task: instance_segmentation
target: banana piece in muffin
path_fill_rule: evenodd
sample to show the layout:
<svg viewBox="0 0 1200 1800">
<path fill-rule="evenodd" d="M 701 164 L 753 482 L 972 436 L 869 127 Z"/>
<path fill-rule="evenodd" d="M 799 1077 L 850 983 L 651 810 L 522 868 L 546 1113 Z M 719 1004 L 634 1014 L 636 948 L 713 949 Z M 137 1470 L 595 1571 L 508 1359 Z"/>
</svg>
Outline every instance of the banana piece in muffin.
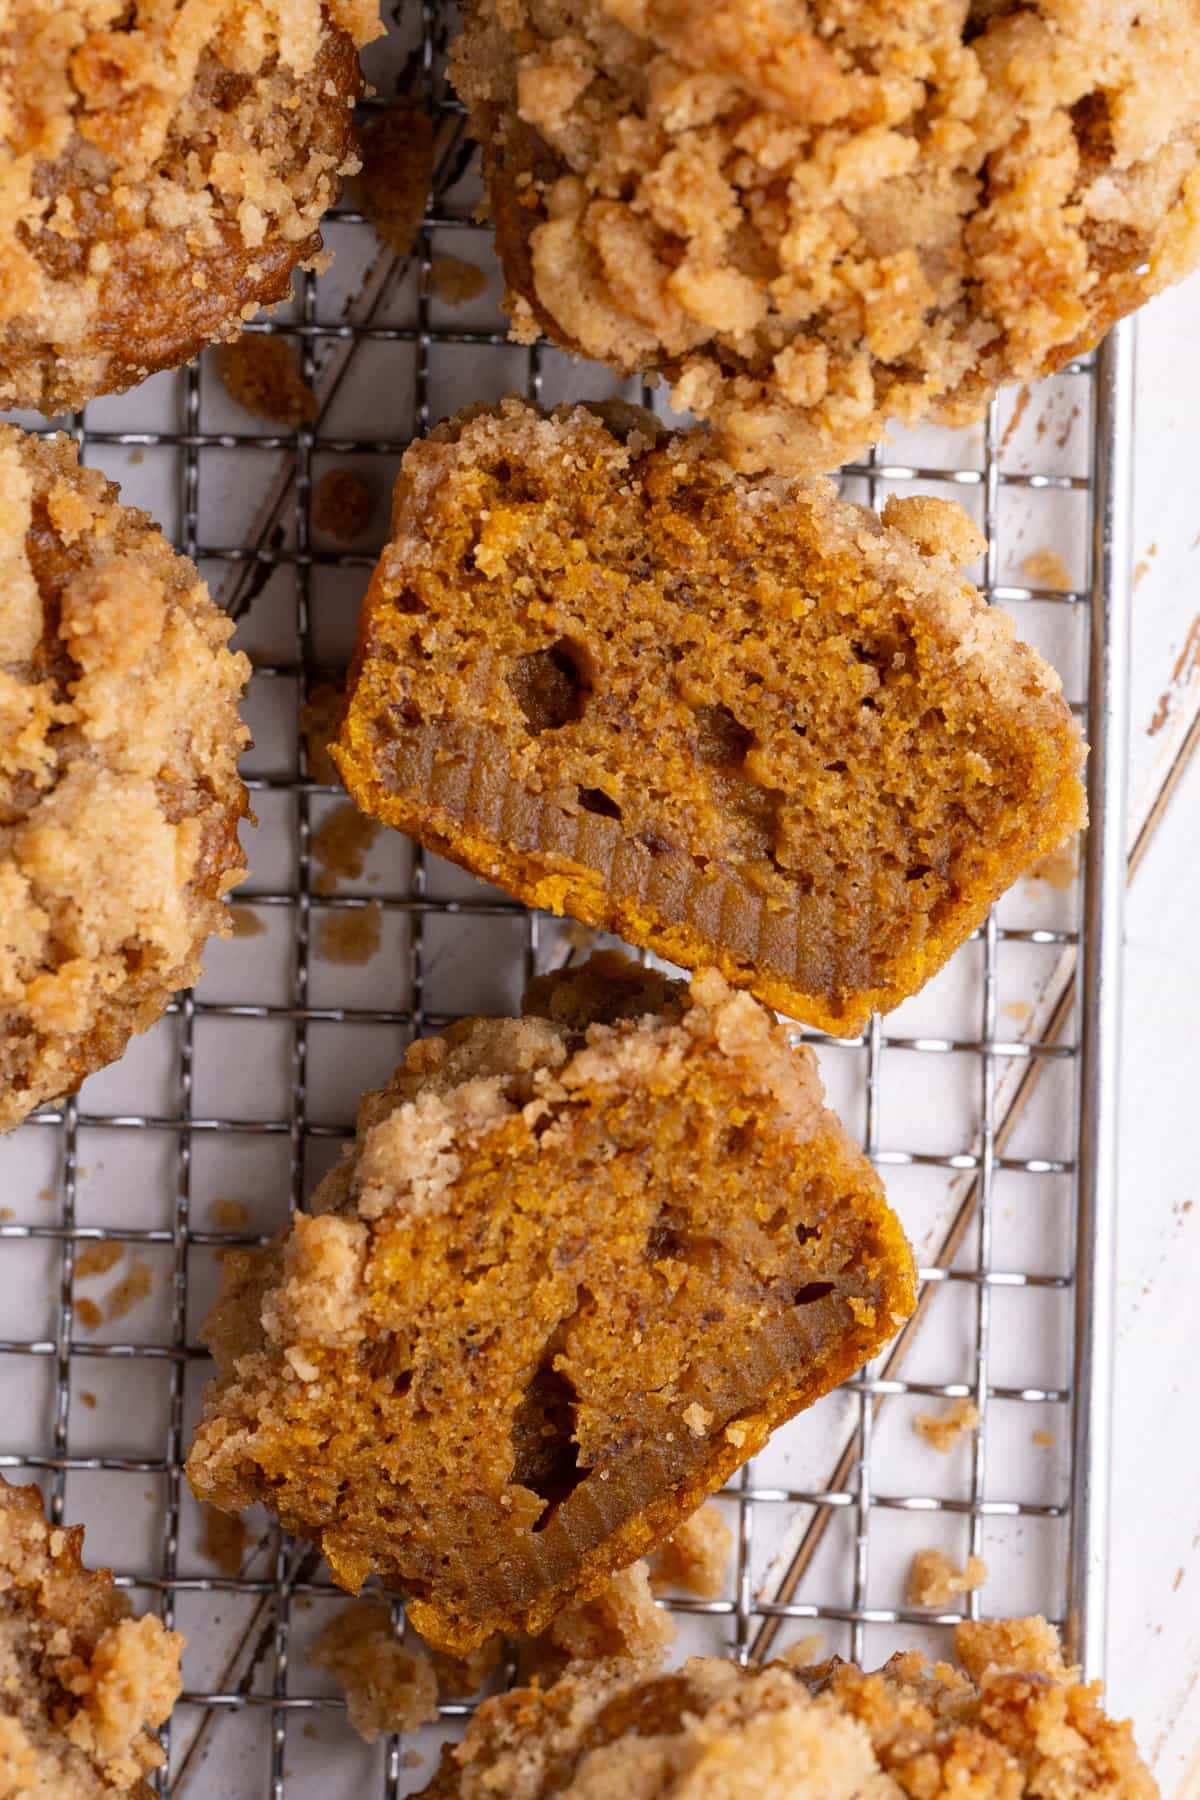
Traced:
<svg viewBox="0 0 1200 1800">
<path fill-rule="evenodd" d="M 0 406 L 61 413 L 187 360 L 212 339 L 236 337 L 245 319 L 287 295 L 296 266 L 312 266 L 321 248 L 318 221 L 337 196 L 341 176 L 357 168 L 351 112 L 362 88 L 357 49 L 380 31 L 377 0 L 139 0 L 124 8 L 113 0 L 24 0 L 0 14 Z"/>
<path fill-rule="evenodd" d="M 186 1468 L 198 1498 L 230 1510 L 260 1501 L 322 1550 L 338 1583 L 354 1590 L 373 1572 L 409 1596 L 408 1618 L 435 1648 L 462 1656 L 495 1633 L 533 1633 L 665 1538 L 787 1419 L 850 1374 L 889 1340 L 915 1304 L 912 1255 L 873 1170 L 824 1103 L 814 1061 L 747 995 L 733 993 L 714 970 L 695 977 L 689 990 L 613 956 L 532 984 L 523 1019 L 473 1019 L 413 1045 L 388 1087 L 363 1099 L 354 1147 L 273 1247 L 224 1260 L 222 1295 L 203 1332 L 218 1364 Z"/>
<path fill-rule="evenodd" d="M 204 941 L 231 929 L 223 896 L 246 874 L 237 837 L 247 798 L 236 764 L 248 737 L 237 712 L 250 664 L 226 647 L 234 626 L 213 604 L 193 564 L 175 552 L 145 514 L 119 503 L 118 490 L 96 470 L 78 466 L 76 445 L 62 435 L 45 441 L 0 424 L 0 1131 L 16 1126 L 37 1105 L 73 1092 L 85 1076 L 122 1055 L 130 1036 L 157 1021 L 175 991 L 197 980 Z"/>
<path fill-rule="evenodd" d="M 826 472 L 880 439 L 888 418 L 961 423 L 980 414 L 997 385 L 1047 374 L 1091 347 L 1116 320 L 1186 273 L 1200 255 L 1200 23 L 1195 0 L 1116 4 L 1111 0 L 729 0 L 469 0 L 453 73 L 480 140 L 516 337 L 549 337 L 625 372 L 660 371 L 673 385 L 672 404 L 710 420 L 728 459 L 741 469 Z"/>
<path fill-rule="evenodd" d="M 1019 874 L 1077 830 L 1084 820 L 1083 746 L 1053 670 L 1014 636 L 1011 618 L 986 606 L 958 566 L 983 550 L 980 532 L 952 502 L 920 497 L 890 500 L 883 516 L 841 500 L 828 481 L 736 475 L 698 434 L 671 436 L 639 409 L 562 409 L 549 419 L 515 399 L 495 413 L 466 414 L 407 451 L 394 496 L 392 531 L 363 608 L 345 721 L 331 752 L 356 806 L 533 905 L 566 913 L 689 968 L 710 965 L 787 1015 L 847 1036 L 918 989 L 947 959 Z"/>
</svg>

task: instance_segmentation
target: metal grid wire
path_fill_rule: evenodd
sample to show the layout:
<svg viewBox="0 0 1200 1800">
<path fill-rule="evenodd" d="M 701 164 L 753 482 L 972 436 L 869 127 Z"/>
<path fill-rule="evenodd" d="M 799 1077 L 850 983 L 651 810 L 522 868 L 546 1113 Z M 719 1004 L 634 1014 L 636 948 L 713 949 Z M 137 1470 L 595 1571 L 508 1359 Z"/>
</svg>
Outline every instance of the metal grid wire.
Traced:
<svg viewBox="0 0 1200 1800">
<path fill-rule="evenodd" d="M 1019 1577 L 974 1593 L 945 1615 L 911 1609 L 878 1572 L 944 1526 L 960 1552 L 1025 1558 L 1095 1665 L 1103 1633 L 1094 1466 L 1103 1457 L 1104 1369 L 1088 1333 L 1104 1329 L 1106 1059 L 1115 904 L 1101 856 L 1119 843 L 1119 760 L 1113 747 L 1109 581 L 1114 560 L 1114 411 L 1121 348 L 1065 370 L 1062 391 L 1088 422 L 1084 468 L 1005 466 L 1001 409 L 994 407 L 974 461 L 872 459 L 847 473 L 846 490 L 879 503 L 895 487 L 948 485 L 974 507 L 990 543 L 982 585 L 991 600 L 1061 615 L 1079 642 L 1079 705 L 1092 707 L 1092 830 L 1086 872 L 1047 924 L 996 913 L 955 962 L 971 959 L 951 1024 L 912 1029 L 876 1018 L 860 1040 L 818 1041 L 830 1087 L 901 1203 L 917 1182 L 939 1186 L 918 1319 L 887 1358 L 842 1389 L 838 1413 L 801 1469 L 769 1452 L 741 1473 L 720 1502 L 736 1525 L 736 1557 L 726 1592 L 714 1601 L 673 1601 L 698 1647 L 759 1656 L 819 1622 L 830 1645 L 860 1660 L 968 1614 L 1029 1608 Z M 451 961 L 492 959 L 511 987 L 561 954 L 562 928 L 462 880 L 414 847 L 373 887 L 331 893 L 314 858 L 313 837 L 340 791 L 311 778 L 302 740 L 293 763 L 251 774 L 252 805 L 291 841 L 282 879 L 252 877 L 245 901 L 283 937 L 291 968 L 276 998 L 185 992 L 158 1029 L 154 1106 L 91 1099 L 96 1083 L 17 1134 L 50 1174 L 57 1221 L 0 1224 L 0 1254 L 38 1246 L 55 1261 L 53 1329 L 0 1340 L 0 1363 L 41 1377 L 5 1409 L 3 1468 L 42 1483 L 54 1520 L 92 1519 L 104 1482 L 155 1484 L 151 1551 L 114 1558 L 123 1582 L 194 1636 L 198 1618 L 229 1607 L 228 1652 L 185 1667 L 185 1696 L 166 1735 L 172 1763 L 159 1791 L 211 1795 L 409 1791 L 428 1777 L 397 1738 L 351 1766 L 351 1739 L 338 1737 L 339 1778 L 305 1786 L 306 1724 L 341 1706 L 299 1659 L 310 1611 L 336 1594 L 307 1548 L 268 1530 L 238 1574 L 216 1574 L 195 1550 L 196 1521 L 181 1469 L 203 1367 L 195 1290 L 224 1247 L 262 1240 L 266 1219 L 232 1230 L 207 1204 L 231 1166 L 275 1172 L 295 1208 L 352 1129 L 350 1091 L 322 1100 L 332 1055 L 360 1039 L 374 1081 L 388 1073 L 402 1044 L 461 1013 L 434 973 Z M 313 685 L 335 673 L 321 647 L 322 583 L 361 592 L 375 552 L 331 547 L 312 526 L 311 497 L 319 469 L 341 461 L 390 471 L 404 443 L 434 422 L 434 360 L 502 352 L 501 392 L 518 366 L 530 399 L 560 398 L 561 358 L 509 348 L 502 329 L 450 328 L 430 283 L 435 247 L 474 231 L 459 114 L 441 75 L 450 14 L 430 1 L 396 20 L 402 84 L 427 96 L 439 121 L 442 174 L 410 269 L 392 267 L 371 303 L 325 307 L 326 277 L 303 276 L 294 308 L 252 328 L 286 334 L 325 401 L 317 421 L 290 432 L 231 430 L 205 423 L 216 382 L 207 361 L 168 379 L 177 424 L 139 429 L 139 396 L 69 420 L 83 458 L 131 471 L 145 454 L 173 453 L 178 496 L 177 540 L 249 627 L 264 603 L 289 622 L 255 657 L 254 693 L 293 719 Z M 76 1264 L 87 1246 L 107 1241 L 158 1258 L 169 1274 L 156 1328 L 97 1339 L 81 1316 Z M 1007 501 L 1040 492 L 1080 501 L 1087 560 L 1069 592 L 1023 585 L 1010 574 Z M 331 396 L 368 344 L 403 359 L 411 375 L 405 412 L 389 406 L 395 437 L 358 436 L 336 426 Z M 370 992 L 332 1002 L 317 946 L 324 920 L 370 907 L 386 925 L 393 958 Z M 982 1421 L 944 1479 L 906 1473 L 911 1434 L 880 1450 L 892 1411 L 973 1399 Z M 136 1368 L 155 1381 L 163 1433 L 149 1454 L 119 1453 L 81 1408 L 81 1381 L 133 1383 Z M 886 1097 L 892 1069 L 911 1092 L 911 1067 L 934 1100 L 954 1075 L 969 1129 L 947 1148 L 907 1139 Z M 253 1081 L 258 1049 L 230 1053 L 252 1076 L 235 1104 L 209 1105 L 216 1047 L 258 1027 L 272 1032 L 286 1062 L 286 1094 L 276 1106 Z M 148 1224 L 112 1200 L 82 1205 L 83 1153 L 122 1162 L 139 1133 L 162 1151 L 148 1175 L 135 1162 L 120 1191 L 151 1185 L 167 1210 Z M 233 454 L 243 482 L 275 494 L 239 542 L 223 542 L 203 507 L 206 458 Z M 1054 1469 L 1032 1499 L 1005 1485 L 1011 1431 L 999 1417 L 1055 1423 Z M 995 1237 L 1022 1182 L 1040 1196 L 1031 1213 L 1055 1219 L 1045 1252 L 1005 1261 Z M 1003 958 L 1040 956 L 1039 1000 L 1024 1032 L 1004 1028 Z M 954 1302 L 955 1367 L 918 1353 L 945 1297 Z M 350 207 L 333 215 L 340 256 L 372 230 Z M 1059 1350 L 1040 1363 L 1041 1307 L 1053 1305 Z M 224 1159 L 197 1202 L 196 1165 L 217 1143 Z M 883 1553 L 880 1534 L 896 1515 L 920 1530 Z M 1009 1353 L 1016 1334 L 1035 1343 L 1033 1369 Z M 403 281 L 412 282 L 411 317 L 392 304 Z M 224 1762 L 217 1739 L 250 1722 Z M 1027 1310 L 996 1314 L 1016 1296 Z M 1048 1551 L 1030 1547 L 1048 1525 Z"/>
</svg>

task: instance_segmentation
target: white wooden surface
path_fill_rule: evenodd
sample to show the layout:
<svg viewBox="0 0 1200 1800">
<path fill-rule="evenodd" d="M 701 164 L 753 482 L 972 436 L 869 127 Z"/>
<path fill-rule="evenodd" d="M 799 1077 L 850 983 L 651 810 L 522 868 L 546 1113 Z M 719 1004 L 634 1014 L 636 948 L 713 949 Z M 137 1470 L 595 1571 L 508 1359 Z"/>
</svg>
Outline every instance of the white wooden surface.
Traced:
<svg viewBox="0 0 1200 1800">
<path fill-rule="evenodd" d="M 1109 1690 L 1115 1709 L 1131 1714 L 1168 1800 L 1200 1796 L 1200 1364 L 1195 1350 L 1200 1306 L 1200 1166 L 1195 1152 L 1200 1128 L 1200 756 L 1180 759 L 1200 698 L 1200 498 L 1195 428 L 1200 412 L 1200 277 L 1152 306 L 1138 326 L 1134 608 L 1131 736 L 1133 837 L 1173 766 L 1176 778 L 1132 876 L 1127 917 L 1118 1341 L 1117 1346 Z"/>
</svg>

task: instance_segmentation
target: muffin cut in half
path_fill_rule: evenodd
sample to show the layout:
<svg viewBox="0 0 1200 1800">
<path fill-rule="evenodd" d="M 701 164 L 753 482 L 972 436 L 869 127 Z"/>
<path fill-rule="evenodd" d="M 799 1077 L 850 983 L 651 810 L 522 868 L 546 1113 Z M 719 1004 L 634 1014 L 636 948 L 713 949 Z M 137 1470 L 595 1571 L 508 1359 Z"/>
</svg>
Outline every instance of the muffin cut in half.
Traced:
<svg viewBox="0 0 1200 1800">
<path fill-rule="evenodd" d="M 152 1790 L 145 1776 L 165 1761 L 151 1730 L 166 1720 L 181 1690 L 180 1659 L 185 1640 L 151 1615 L 133 1619 L 128 1598 L 115 1587 L 110 1569 L 88 1570 L 80 1561 L 84 1529 L 49 1526 L 37 1487 L 11 1486 L 0 1477 L 0 1791 L 6 1796 L 33 1795 L 42 1800 L 101 1800 L 102 1796 L 125 1794 L 150 1800 Z"/>
<path fill-rule="evenodd" d="M 1193 0 L 1116 7 L 1110 0 L 905 0 L 903 5 L 786 0 L 469 0 L 452 70 L 480 141 L 516 337 L 531 342 L 539 333 L 627 373 L 660 370 L 673 384 L 673 404 L 710 420 L 730 461 L 742 469 L 824 473 L 881 438 L 887 419 L 961 421 L 978 416 L 998 384 L 1041 377 L 1092 347 L 1113 322 L 1186 273 L 1200 255 L 1200 39 Z"/>
<path fill-rule="evenodd" d="M 237 828 L 247 804 L 236 761 L 248 738 L 237 709 L 250 664 L 226 647 L 234 626 L 213 604 L 193 564 L 175 552 L 144 513 L 119 504 L 118 490 L 96 470 L 78 466 L 76 445 L 62 436 L 45 441 L 0 424 L 0 1131 L 16 1125 L 36 1106 L 74 1091 L 85 1076 L 121 1055 L 130 1037 L 159 1019 L 174 992 L 196 980 L 206 937 L 230 931 L 223 895 L 244 876 Z"/>
<path fill-rule="evenodd" d="M 463 417 L 407 451 L 395 493 L 392 531 L 363 610 L 346 717 L 332 754 L 358 807 L 532 904 L 566 912 L 689 967 L 710 965 L 788 1015 L 844 1035 L 921 987 L 1020 873 L 1084 822 L 1083 747 L 1056 676 L 964 578 L 955 564 L 981 552 L 980 534 L 954 504 L 934 499 L 891 499 L 883 517 L 839 499 L 829 482 L 736 476 L 699 435 L 669 436 L 635 408 L 608 412 L 625 441 L 586 407 L 545 417 L 515 399 L 494 413 Z"/>
<path fill-rule="evenodd" d="M 951 1794 L 966 1800 L 1156 1800 L 1157 1786 L 1138 1753 L 1128 1722 L 1112 1720 L 1101 1708 L 1099 1683 L 1082 1684 L 1078 1670 L 1064 1666 L 1056 1633 L 1042 1618 L 961 1624 L 956 1630 L 957 1663 L 926 1664 L 918 1651 L 897 1654 L 877 1673 L 835 1659 L 807 1668 L 779 1660 L 762 1668 L 697 1657 L 676 1673 L 646 1679 L 619 1662 L 567 1673 L 550 1689 L 524 1688 L 486 1700 L 475 1712 L 461 1746 L 444 1748 L 441 1769 L 422 1794 L 429 1800 L 552 1800 L 658 1800 L 668 1795 L 687 1800 L 920 1800 Z"/>
<path fill-rule="evenodd" d="M 121 6 L 110 0 L 22 0 L 0 29 L 0 404 L 60 413 L 185 361 L 212 339 L 234 337 L 258 308 L 286 297 L 296 265 L 311 266 L 321 247 L 318 221 L 337 196 L 342 174 L 357 168 L 351 112 L 362 88 L 356 48 L 381 30 L 374 0 L 171 0 Z"/>
<path fill-rule="evenodd" d="M 261 1501 L 322 1549 L 339 1584 L 355 1590 L 373 1572 L 410 1596 L 409 1618 L 435 1648 L 462 1655 L 494 1633 L 531 1633 L 665 1537 L 766 1440 L 769 1431 L 854 1371 L 890 1338 L 915 1304 L 912 1255 L 871 1168 L 824 1104 L 814 1063 L 756 1003 L 708 970 L 686 989 L 611 956 L 532 984 L 523 1020 L 465 1020 L 440 1038 L 415 1042 L 388 1087 L 363 1099 L 354 1149 L 270 1249 L 225 1259 L 221 1298 L 204 1331 L 219 1366 L 187 1463 L 196 1496 L 230 1510 Z"/>
</svg>

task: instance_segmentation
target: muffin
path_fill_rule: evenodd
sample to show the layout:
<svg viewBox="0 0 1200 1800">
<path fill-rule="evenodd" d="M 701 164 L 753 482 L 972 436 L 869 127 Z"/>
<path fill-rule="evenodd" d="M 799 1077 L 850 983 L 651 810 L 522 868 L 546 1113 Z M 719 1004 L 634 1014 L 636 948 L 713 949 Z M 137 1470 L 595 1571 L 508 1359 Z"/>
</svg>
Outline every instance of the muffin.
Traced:
<svg viewBox="0 0 1200 1800">
<path fill-rule="evenodd" d="M 233 624 L 213 606 L 192 562 L 176 554 L 145 514 L 119 504 L 118 490 L 95 470 L 78 466 L 76 446 L 62 435 L 45 441 L 0 424 L 0 1131 L 16 1125 L 38 1104 L 73 1092 L 85 1076 L 121 1055 L 132 1033 L 144 1030 L 162 1014 L 173 992 L 197 979 L 205 938 L 231 929 L 222 896 L 245 875 L 236 829 L 247 804 L 236 761 L 249 736 L 238 720 L 238 702 L 250 665 L 226 648 Z"/>
<path fill-rule="evenodd" d="M 165 1721 L 181 1690 L 180 1657 L 185 1640 L 151 1615 L 134 1619 L 127 1596 L 115 1589 L 111 1570 L 90 1570 L 80 1563 L 83 1527 L 66 1529 L 48 1526 L 37 1487 L 10 1486 L 0 1480 L 0 1793 L 37 1796 L 44 1800 L 99 1800 L 102 1796 L 125 1794 L 151 1800 L 146 1774 L 163 1764 L 163 1752 L 150 1732 Z"/>
<path fill-rule="evenodd" d="M 903 5 L 651 0 L 469 0 L 453 73 L 480 140 L 516 336 L 530 342 L 541 329 L 557 342 L 629 373 L 660 370 L 673 385 L 673 404 L 710 420 L 731 463 L 744 470 L 827 471 L 881 438 L 888 418 L 962 423 L 980 413 L 997 384 L 1043 376 L 1093 346 L 1115 320 L 1188 271 L 1200 253 L 1200 42 L 1192 0 L 1164 0 L 1135 10 L 1092 0 L 916 0 Z"/>
<path fill-rule="evenodd" d="M 1057 1800 L 1155 1800 L 1158 1788 L 1136 1750 L 1129 1723 L 1112 1721 L 1100 1707 L 1100 1683 L 1085 1684 L 1062 1660 L 1056 1633 L 1040 1618 L 960 1625 L 955 1633 L 958 1663 L 927 1666 L 918 1652 L 898 1654 L 875 1674 L 836 1659 L 805 1669 L 781 1660 L 759 1669 L 713 1658 L 693 1658 L 676 1674 L 641 1679 L 620 1662 L 568 1673 L 548 1690 L 525 1688 L 486 1700 L 476 1711 L 460 1747 L 444 1749 L 441 1769 L 422 1793 L 430 1800 L 551 1800 L 655 1800 L 667 1794 L 706 1800 L 741 1800 L 749 1793 L 780 1800 L 916 1800 L 953 1795 L 969 1800 L 1014 1800 L 1052 1795 Z"/>
<path fill-rule="evenodd" d="M 375 572 L 361 619 L 345 721 L 331 753 L 357 806 L 532 905 L 565 912 L 688 967 L 709 965 L 793 1018 L 846 1035 L 922 986 L 1017 875 L 1081 826 L 1083 747 L 1054 673 L 1013 635 L 1010 618 L 985 606 L 958 566 L 984 548 L 979 532 L 953 503 L 927 498 L 891 499 L 881 520 L 819 480 L 743 477 L 714 457 L 701 435 L 668 436 L 638 409 L 561 411 L 548 420 L 515 399 L 495 413 L 464 417 L 408 450 L 395 493 L 391 540 Z"/>
<path fill-rule="evenodd" d="M 186 1467 L 197 1498 L 231 1510 L 260 1501 L 323 1551 L 337 1583 L 354 1591 L 372 1573 L 409 1596 L 409 1620 L 436 1649 L 462 1656 L 495 1633 L 533 1633 L 662 1540 L 765 1441 L 770 1430 L 857 1369 L 891 1337 L 915 1304 L 912 1255 L 873 1170 L 824 1104 L 815 1064 L 756 1003 L 708 970 L 685 990 L 614 956 L 533 984 L 524 1019 L 461 1021 L 443 1037 L 415 1042 L 388 1087 L 363 1099 L 354 1147 L 273 1247 L 224 1259 L 221 1297 L 203 1332 L 218 1365 Z"/>
<path fill-rule="evenodd" d="M 321 246 L 318 225 L 345 173 L 356 168 L 351 111 L 362 88 L 356 49 L 380 30 L 376 0 L 290 0 L 286 9 L 271 0 L 173 0 L 123 9 L 104 0 L 26 0 L 0 32 L 0 268 L 0 404 L 60 413 L 185 361 L 212 339 L 236 337 L 244 320 L 287 294 L 296 265 L 312 266 Z"/>
</svg>

